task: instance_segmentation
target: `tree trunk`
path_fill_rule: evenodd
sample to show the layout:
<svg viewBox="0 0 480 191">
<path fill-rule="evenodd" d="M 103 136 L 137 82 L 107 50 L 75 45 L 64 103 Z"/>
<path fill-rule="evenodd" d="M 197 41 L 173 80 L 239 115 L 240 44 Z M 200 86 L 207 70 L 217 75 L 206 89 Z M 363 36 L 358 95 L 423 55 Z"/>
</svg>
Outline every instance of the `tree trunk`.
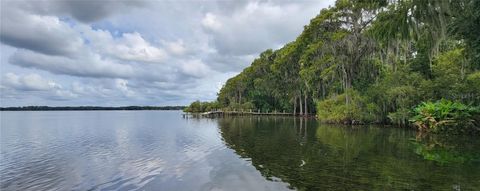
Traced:
<svg viewBox="0 0 480 191">
<path fill-rule="evenodd" d="M 296 109 L 297 105 L 295 104 L 297 104 L 296 100 L 297 102 L 297 98 L 295 95 L 294 100 L 293 111 L 293 115 L 296 115 Z"/>
<path fill-rule="evenodd" d="M 307 106 L 308 108 L 307 103 L 307 95 L 308 94 L 304 93 L 304 115 L 307 116 L 308 114 L 308 113 Z"/>
<path fill-rule="evenodd" d="M 300 110 L 299 115 L 303 115 L 303 111 L 302 100 L 301 90 L 300 92 L 299 99 L 299 104 Z"/>
<path fill-rule="evenodd" d="M 345 69 L 344 71 L 344 75 L 345 75 L 344 79 L 345 95 L 345 102 L 348 109 L 349 103 L 349 93 L 348 91 L 349 87 Z"/>
<path fill-rule="evenodd" d="M 241 104 L 242 95 L 240 91 L 239 92 L 239 102 L 237 103 Z"/>
</svg>

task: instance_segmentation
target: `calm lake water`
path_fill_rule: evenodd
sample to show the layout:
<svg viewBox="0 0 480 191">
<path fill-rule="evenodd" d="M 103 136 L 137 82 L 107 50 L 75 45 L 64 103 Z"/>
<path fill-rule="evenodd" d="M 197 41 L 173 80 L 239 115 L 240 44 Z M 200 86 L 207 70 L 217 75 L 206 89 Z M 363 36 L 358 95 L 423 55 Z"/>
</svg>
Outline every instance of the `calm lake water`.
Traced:
<svg viewBox="0 0 480 191">
<path fill-rule="evenodd" d="M 411 190 L 480 190 L 480 145 L 478 137 L 449 138 L 445 137 L 428 137 L 415 142 L 416 135 L 414 131 L 396 128 L 331 126 L 319 124 L 315 121 L 289 117 L 243 117 L 208 119 L 182 118 L 181 111 L 43 111 L 23 112 L 1 112 L 1 127 L 0 190 L 197 190 Z"/>
</svg>

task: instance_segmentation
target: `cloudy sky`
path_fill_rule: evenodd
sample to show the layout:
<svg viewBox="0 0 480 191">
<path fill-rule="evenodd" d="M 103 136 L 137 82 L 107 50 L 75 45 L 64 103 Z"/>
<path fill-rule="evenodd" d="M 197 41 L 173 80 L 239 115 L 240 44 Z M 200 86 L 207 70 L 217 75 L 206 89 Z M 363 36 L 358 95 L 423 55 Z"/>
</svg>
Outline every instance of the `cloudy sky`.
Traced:
<svg viewBox="0 0 480 191">
<path fill-rule="evenodd" d="M 158 0 L 117 1 L 111 0 L 98 1 L 90 0 L 1 0 L 1 24 L 0 39 L 1 57 L 0 76 L 1 106 L 49 105 L 54 106 L 98 105 L 105 106 L 144 105 L 184 105 L 196 100 L 214 100 L 216 94 L 226 80 L 242 71 L 262 51 L 270 48 L 276 49 L 296 38 L 310 19 L 317 15 L 321 9 L 333 4 L 333 0 L 317 0 L 299 1 L 295 0 L 261 1 L 234 0 L 230 1 Z"/>
</svg>

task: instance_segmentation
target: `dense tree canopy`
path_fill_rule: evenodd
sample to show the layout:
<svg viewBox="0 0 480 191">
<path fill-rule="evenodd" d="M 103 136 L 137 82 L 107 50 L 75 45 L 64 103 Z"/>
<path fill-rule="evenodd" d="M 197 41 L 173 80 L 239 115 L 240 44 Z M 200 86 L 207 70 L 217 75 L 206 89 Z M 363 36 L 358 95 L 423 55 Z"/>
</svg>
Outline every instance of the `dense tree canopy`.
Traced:
<svg viewBox="0 0 480 191">
<path fill-rule="evenodd" d="M 248 67 L 238 75 L 228 80 L 218 95 L 218 107 L 240 107 L 246 103 L 253 104 L 254 108 L 263 111 L 287 111 L 302 115 L 317 113 L 320 120 L 332 122 L 353 123 L 367 123 L 372 122 L 406 124 L 413 115 L 413 107 L 425 101 L 433 101 L 447 99 L 470 105 L 480 105 L 480 25 L 480 1 L 472 0 L 423 0 L 419 1 L 407 0 L 382 1 L 374 0 L 337 0 L 334 6 L 321 10 L 319 15 L 313 18 L 296 40 L 277 50 L 266 50 Z"/>
</svg>

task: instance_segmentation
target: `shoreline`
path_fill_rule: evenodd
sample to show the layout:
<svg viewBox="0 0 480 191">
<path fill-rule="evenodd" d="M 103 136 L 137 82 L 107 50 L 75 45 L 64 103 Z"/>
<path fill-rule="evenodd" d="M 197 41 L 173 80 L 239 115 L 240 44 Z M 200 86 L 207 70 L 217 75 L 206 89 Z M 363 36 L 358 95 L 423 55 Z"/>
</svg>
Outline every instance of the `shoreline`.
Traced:
<svg viewBox="0 0 480 191">
<path fill-rule="evenodd" d="M 316 115 L 310 115 L 312 114 L 304 115 L 295 114 L 291 113 L 277 112 L 264 113 L 260 112 L 255 112 L 249 111 L 251 112 L 235 111 L 212 111 L 208 112 L 185 112 L 181 114 L 184 116 L 188 115 L 195 116 L 213 117 L 228 116 L 290 116 L 294 117 L 311 118 L 315 118 L 316 120 Z"/>
<path fill-rule="evenodd" d="M 25 106 L 23 107 L 2 107 L 1 106 L 0 111 L 103 111 L 126 110 L 182 110 L 186 107 L 184 106 L 124 106 L 114 107 L 92 106 L 57 106 L 53 107 L 49 106 Z"/>
</svg>

